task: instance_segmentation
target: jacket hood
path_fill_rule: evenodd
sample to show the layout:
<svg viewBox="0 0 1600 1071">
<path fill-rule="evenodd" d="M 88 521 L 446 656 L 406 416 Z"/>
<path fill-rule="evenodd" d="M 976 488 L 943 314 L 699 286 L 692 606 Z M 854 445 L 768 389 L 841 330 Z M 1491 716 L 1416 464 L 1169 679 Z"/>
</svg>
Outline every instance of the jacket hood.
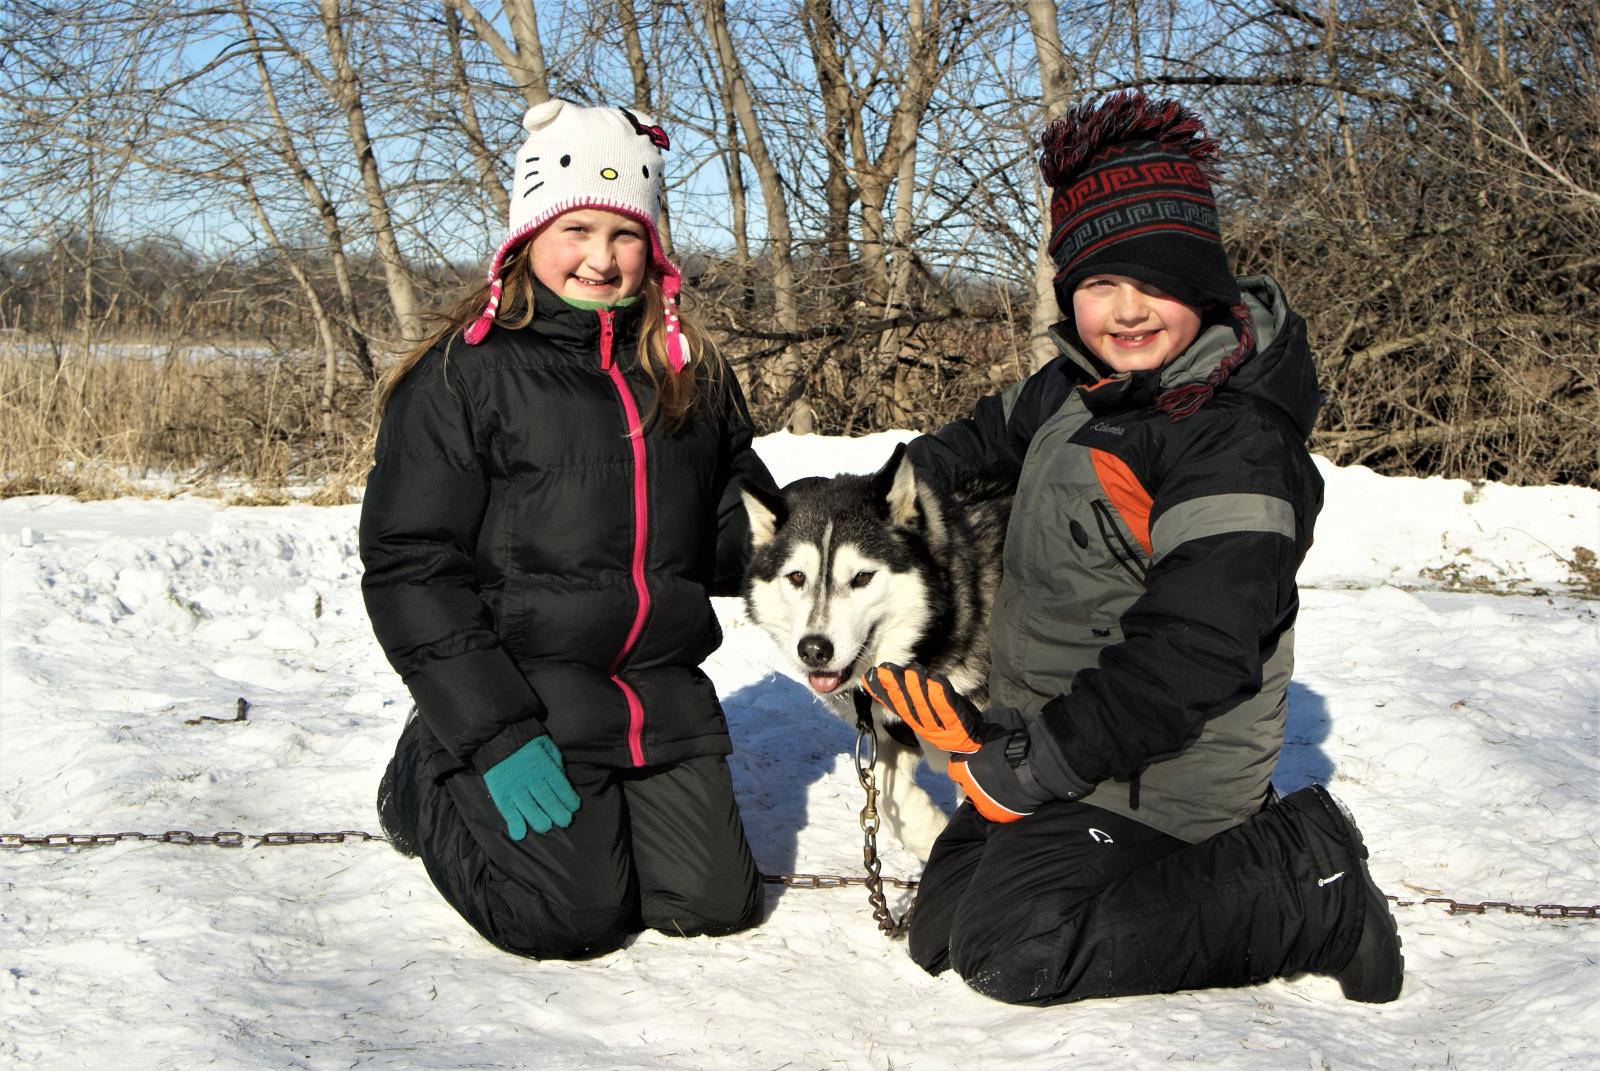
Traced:
<svg viewBox="0 0 1600 1071">
<path fill-rule="evenodd" d="M 1306 338 L 1305 320 L 1291 310 L 1280 286 L 1268 275 L 1241 277 L 1238 281 L 1244 305 L 1250 315 L 1256 341 L 1256 351 L 1221 384 L 1220 393 L 1246 393 L 1265 401 L 1286 415 L 1305 438 L 1309 436 L 1322 400 Z M 1150 405 L 1164 390 L 1206 378 L 1238 344 L 1232 325 L 1215 322 L 1205 327 L 1192 345 L 1169 364 L 1155 371 L 1107 375 L 1106 369 L 1086 353 L 1069 318 L 1050 327 L 1051 338 L 1071 363 L 1094 380 L 1124 379 L 1123 389 L 1095 391 L 1090 409 L 1115 401 L 1119 407 Z"/>
<path fill-rule="evenodd" d="M 1259 275 L 1239 279 L 1245 306 L 1250 312 L 1257 341 L 1257 353 L 1233 372 L 1221 390 L 1244 393 L 1265 401 L 1284 413 L 1304 438 L 1310 435 L 1323 400 L 1316 378 L 1316 371 L 1307 340 L 1306 321 L 1291 309 L 1281 288 L 1271 277 Z M 1221 331 L 1206 354 L 1196 355 L 1206 363 L 1169 382 L 1163 376 L 1163 386 L 1207 374 L 1232 342 L 1232 332 L 1226 328 L 1212 328 L 1207 334 Z"/>
</svg>

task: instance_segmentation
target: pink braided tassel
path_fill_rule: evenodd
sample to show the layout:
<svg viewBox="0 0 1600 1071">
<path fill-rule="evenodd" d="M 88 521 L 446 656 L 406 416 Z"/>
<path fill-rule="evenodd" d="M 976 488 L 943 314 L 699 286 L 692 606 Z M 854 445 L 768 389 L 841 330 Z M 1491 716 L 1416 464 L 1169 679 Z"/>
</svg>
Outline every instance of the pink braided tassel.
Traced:
<svg viewBox="0 0 1600 1071">
<path fill-rule="evenodd" d="M 671 371 L 675 374 L 682 371 L 686 362 L 679 321 L 676 298 L 682 283 L 677 276 L 666 276 L 663 280 L 666 358 Z"/>
<path fill-rule="evenodd" d="M 467 327 L 463 333 L 464 341 L 469 345 L 477 345 L 485 338 L 493 324 L 501 296 L 502 284 L 498 278 L 491 283 L 489 301 L 484 310 L 472 324 Z"/>
</svg>

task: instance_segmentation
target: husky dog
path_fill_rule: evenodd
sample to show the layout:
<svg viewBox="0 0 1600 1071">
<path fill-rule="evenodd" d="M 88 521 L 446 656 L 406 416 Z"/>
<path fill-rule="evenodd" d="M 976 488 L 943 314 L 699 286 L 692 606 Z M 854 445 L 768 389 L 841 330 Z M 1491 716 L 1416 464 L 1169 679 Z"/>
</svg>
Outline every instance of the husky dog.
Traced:
<svg viewBox="0 0 1600 1071">
<path fill-rule="evenodd" d="M 862 673 L 881 662 L 921 663 L 982 709 L 987 703 L 990 610 L 1000 580 L 1002 543 L 1011 505 L 1011 488 L 998 484 L 972 484 L 945 495 L 917 477 L 902 445 L 876 474 L 804 479 L 788 485 L 778 497 L 746 487 L 742 493 L 750 521 L 754 554 L 746 579 L 745 602 L 750 619 L 762 627 L 794 661 L 815 695 L 853 726 L 869 719 L 878 749 L 874 771 L 887 827 L 903 845 L 925 860 L 948 817 L 913 778 L 920 757 L 942 774 L 948 754 L 921 743 L 900 719 L 871 703 L 858 686 Z"/>
</svg>

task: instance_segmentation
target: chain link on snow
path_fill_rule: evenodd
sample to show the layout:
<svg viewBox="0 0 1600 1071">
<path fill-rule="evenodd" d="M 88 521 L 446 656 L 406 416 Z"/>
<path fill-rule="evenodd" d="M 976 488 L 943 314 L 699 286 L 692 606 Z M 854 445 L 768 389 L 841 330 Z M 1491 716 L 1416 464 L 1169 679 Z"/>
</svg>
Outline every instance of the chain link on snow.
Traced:
<svg viewBox="0 0 1600 1071">
<path fill-rule="evenodd" d="M 18 833 L 0 833 L 0 850 L 34 848 L 59 849 L 100 847 L 129 842 L 229 848 L 343 844 L 348 843 L 387 843 L 386 838 L 363 831 L 243 833 L 235 830 L 204 834 L 183 830 L 173 830 L 160 833 L 132 832 L 79 834 L 62 833 L 34 836 Z M 1496 912 L 1546 920 L 1567 919 L 1600 919 L 1600 905 L 1522 904 L 1498 900 L 1464 902 L 1440 895 L 1411 900 L 1390 895 L 1386 896 L 1396 907 L 1443 906 L 1450 915 L 1482 915 Z M 761 875 L 764 883 L 804 889 L 833 889 L 861 886 L 876 894 L 874 917 L 882 898 L 883 885 L 914 892 L 919 886 L 918 880 L 881 875 L 876 867 L 869 867 L 868 877 L 821 874 L 799 874 Z M 903 933 L 906 917 L 896 922 L 890 915 L 887 920 Z"/>
<path fill-rule="evenodd" d="M 16 833 L 0 833 L 0 849 L 33 847 L 54 848 L 96 847 L 125 842 L 144 842 L 173 844 L 187 846 L 201 845 L 234 848 L 243 847 L 252 840 L 255 846 L 282 846 L 306 844 L 336 844 L 348 841 L 387 843 L 384 837 L 361 831 L 313 832 L 273 832 L 262 834 L 248 834 L 236 831 L 223 831 L 211 834 L 199 834 L 184 830 L 174 830 L 161 833 L 128 832 L 89 834 L 58 833 L 41 836 L 32 836 Z"/>
<path fill-rule="evenodd" d="M 1385 896 L 1398 907 L 1409 907 L 1421 905 L 1444 905 L 1449 914 L 1484 914 L 1494 911 L 1544 919 L 1600 919 L 1600 905 L 1581 906 L 1553 904 L 1521 905 L 1503 901 L 1460 902 L 1448 897 L 1438 896 L 1416 900 L 1402 899 L 1392 895 Z"/>
</svg>

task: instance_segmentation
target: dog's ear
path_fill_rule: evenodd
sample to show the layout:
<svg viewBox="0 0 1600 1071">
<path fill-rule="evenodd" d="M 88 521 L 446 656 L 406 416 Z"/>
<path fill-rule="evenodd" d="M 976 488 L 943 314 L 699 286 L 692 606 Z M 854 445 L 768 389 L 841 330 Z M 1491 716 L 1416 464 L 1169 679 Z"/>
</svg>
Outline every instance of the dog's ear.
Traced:
<svg viewBox="0 0 1600 1071">
<path fill-rule="evenodd" d="M 886 503 L 890 522 L 896 526 L 909 527 L 920 527 L 919 484 L 912 463 L 906 455 L 904 444 L 899 444 L 884 470 L 879 472 L 878 487 L 884 487 L 883 477 L 888 476 L 887 486 L 882 493 L 882 500 Z"/>
<path fill-rule="evenodd" d="M 788 506 L 781 493 L 777 493 L 746 480 L 739 480 L 740 495 L 749 518 L 752 548 L 757 550 L 771 541 L 777 530 L 788 518 Z"/>
<path fill-rule="evenodd" d="M 874 486 L 886 508 L 889 521 L 893 525 L 921 530 L 932 545 L 942 543 L 944 536 L 944 521 L 940 501 L 934 489 L 918 479 L 903 442 L 897 446 L 889 461 L 874 477 Z"/>
<path fill-rule="evenodd" d="M 896 523 L 903 523 L 895 519 L 898 513 L 896 506 L 897 499 L 904 502 L 906 495 L 914 493 L 910 489 L 915 477 L 906 458 L 906 447 L 904 443 L 898 443 L 887 461 L 871 477 L 872 498 L 886 507 L 888 517 Z"/>
</svg>

